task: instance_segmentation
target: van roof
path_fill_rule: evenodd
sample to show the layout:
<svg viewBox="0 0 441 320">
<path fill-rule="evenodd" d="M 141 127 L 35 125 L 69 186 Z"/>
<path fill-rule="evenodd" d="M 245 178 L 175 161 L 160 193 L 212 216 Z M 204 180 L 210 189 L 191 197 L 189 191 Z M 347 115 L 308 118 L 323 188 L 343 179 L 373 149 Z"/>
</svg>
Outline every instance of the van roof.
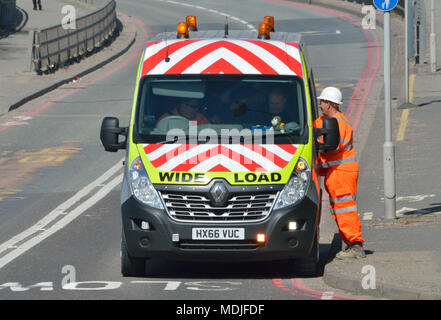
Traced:
<svg viewBox="0 0 441 320">
<path fill-rule="evenodd" d="M 245 39 L 252 40 L 257 39 L 257 31 L 247 30 L 228 30 L 228 37 L 224 38 L 224 30 L 218 30 L 209 30 L 193 31 L 189 31 L 189 39 L 240 39 L 245 40 Z M 270 32 L 271 40 L 275 40 L 285 42 L 289 42 L 300 43 L 303 41 L 303 37 L 301 33 L 287 32 Z M 176 39 L 176 32 L 164 32 L 156 35 L 151 41 L 162 41 L 166 39 Z M 261 40 L 264 41 L 269 41 L 267 40 Z"/>
<path fill-rule="evenodd" d="M 304 46 L 301 34 L 285 32 L 272 32 L 270 40 L 257 39 L 257 31 L 230 30 L 227 38 L 224 38 L 224 30 L 209 30 L 205 31 L 190 32 L 189 39 L 176 39 L 176 33 L 170 32 L 158 34 L 152 40 L 147 43 L 144 53 L 142 71 L 141 76 L 150 75 L 177 74 L 254 74 L 277 75 L 294 75 L 303 78 L 303 69 L 300 48 Z"/>
</svg>

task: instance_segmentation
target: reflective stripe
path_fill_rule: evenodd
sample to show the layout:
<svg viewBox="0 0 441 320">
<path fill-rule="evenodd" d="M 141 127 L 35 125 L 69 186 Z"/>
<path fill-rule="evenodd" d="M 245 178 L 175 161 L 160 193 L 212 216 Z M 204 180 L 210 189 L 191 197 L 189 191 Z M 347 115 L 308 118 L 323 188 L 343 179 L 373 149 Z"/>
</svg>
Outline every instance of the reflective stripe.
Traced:
<svg viewBox="0 0 441 320">
<path fill-rule="evenodd" d="M 338 203 L 347 201 L 356 200 L 356 195 L 350 195 L 352 196 L 348 196 L 336 198 L 332 199 L 334 198 L 329 198 L 330 202 L 334 203 Z"/>
<path fill-rule="evenodd" d="M 343 121 L 350 126 L 351 126 L 348 121 L 347 122 L 344 118 L 340 117 L 336 117 L 336 119 L 339 119 Z"/>
<path fill-rule="evenodd" d="M 358 211 L 357 206 L 352 206 L 354 207 L 349 207 L 337 209 L 331 209 L 331 213 L 336 214 L 345 213 L 349 212 Z"/>
<path fill-rule="evenodd" d="M 352 137 L 350 141 L 347 141 L 342 138 L 340 138 L 340 143 L 345 144 L 343 145 L 347 145 L 352 144 Z"/>
<path fill-rule="evenodd" d="M 346 141 L 341 138 L 340 139 L 340 143 L 344 145 L 345 146 L 345 150 L 351 150 L 353 148 L 352 139 L 350 140 L 352 141 Z"/>
<path fill-rule="evenodd" d="M 354 157 L 350 157 L 352 158 L 348 158 L 339 160 L 331 161 L 326 163 L 322 163 L 321 166 L 323 168 L 328 168 L 332 166 L 347 163 L 352 162 L 356 162 L 356 158 Z"/>
<path fill-rule="evenodd" d="M 351 150 L 353 148 L 352 143 L 352 134 L 351 132 L 351 137 L 350 141 L 346 141 L 341 138 L 340 137 L 340 142 L 344 145 L 346 146 L 345 150 Z M 348 121 L 347 122 L 344 118 L 340 117 L 338 117 L 335 119 L 339 119 L 345 122 L 348 126 L 352 128 Z"/>
</svg>

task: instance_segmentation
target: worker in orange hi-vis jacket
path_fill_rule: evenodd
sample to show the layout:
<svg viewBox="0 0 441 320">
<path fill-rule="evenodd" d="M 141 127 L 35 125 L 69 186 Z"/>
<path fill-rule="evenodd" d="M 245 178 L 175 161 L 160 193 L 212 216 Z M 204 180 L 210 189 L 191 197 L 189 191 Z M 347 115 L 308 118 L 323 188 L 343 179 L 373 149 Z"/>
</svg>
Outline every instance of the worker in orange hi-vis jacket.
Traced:
<svg viewBox="0 0 441 320">
<path fill-rule="evenodd" d="M 363 247 L 364 240 L 362 237 L 361 226 L 356 203 L 357 184 L 359 169 L 356 161 L 353 143 L 353 129 L 344 115 L 338 108 L 342 103 L 342 95 L 339 89 L 332 87 L 326 87 L 318 98 L 320 101 L 320 106 L 323 116 L 314 121 L 314 127 L 321 129 L 324 117 L 331 117 L 337 119 L 340 136 L 340 142 L 337 149 L 320 153 L 321 168 L 320 169 L 320 175 L 325 176 L 325 188 L 329 195 L 330 207 L 331 213 L 337 224 L 341 238 L 346 243 L 347 247 L 335 256 L 339 259 L 344 259 L 365 258 L 365 253 Z"/>
</svg>

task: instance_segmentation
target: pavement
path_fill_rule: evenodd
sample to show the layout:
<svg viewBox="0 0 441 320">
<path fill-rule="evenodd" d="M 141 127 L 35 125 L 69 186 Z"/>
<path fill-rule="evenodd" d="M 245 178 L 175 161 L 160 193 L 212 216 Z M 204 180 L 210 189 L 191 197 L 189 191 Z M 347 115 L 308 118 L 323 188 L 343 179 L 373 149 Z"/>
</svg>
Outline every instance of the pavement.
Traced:
<svg viewBox="0 0 441 320">
<path fill-rule="evenodd" d="M 30 57 L 28 52 L 29 44 L 29 31 L 38 28 L 43 28 L 60 24 L 63 17 L 62 10 L 63 5 L 73 5 L 76 10 L 76 16 L 80 17 L 94 11 L 96 7 L 77 0 L 42 0 L 42 10 L 33 10 L 32 0 L 17 0 L 17 7 L 20 12 L 16 30 L 0 40 L 0 116 L 19 107 L 25 103 L 74 80 L 78 81 L 85 75 L 112 61 L 127 51 L 132 46 L 136 39 L 137 27 L 134 19 L 122 13 L 117 11 L 117 17 L 122 25 L 122 30 L 117 38 L 107 47 L 79 62 L 46 75 L 39 75 L 30 70 Z"/>
<path fill-rule="evenodd" d="M 341 248 L 341 240 L 336 232 L 328 261 L 324 269 L 323 279 L 330 286 L 363 295 L 368 295 L 383 299 L 441 299 L 441 214 L 441 194 L 438 159 L 441 155 L 441 147 L 438 141 L 441 112 L 441 68 L 435 73 L 430 73 L 429 64 L 417 65 L 411 63 L 412 81 L 411 100 L 416 106 L 410 109 L 399 109 L 404 95 L 402 82 L 404 69 L 401 63 L 404 33 L 402 20 L 396 16 L 393 20 L 394 35 L 393 40 L 394 59 L 392 93 L 394 100 L 392 111 L 393 127 L 393 137 L 396 150 L 397 218 L 392 220 L 384 219 L 382 142 L 384 138 L 384 103 L 377 91 L 379 102 L 363 116 L 363 121 L 372 116 L 372 127 L 363 148 L 359 148 L 360 168 L 358 202 L 367 258 L 349 261 L 338 261 L 334 257 Z M 80 81 L 82 76 L 99 68 L 127 51 L 135 42 L 137 31 L 134 19 L 118 12 L 118 17 L 124 27 L 118 38 L 108 47 L 80 62 L 51 74 L 41 76 L 28 71 L 29 59 L 27 55 L 28 33 L 32 28 L 49 26 L 61 22 L 61 5 L 77 3 L 73 0 L 66 2 L 59 0 L 43 0 L 43 11 L 34 11 L 30 0 L 16 0 L 23 17 L 16 32 L 0 40 L 0 116 L 5 113 L 66 83 L 76 79 Z M 337 0 L 312 0 L 313 4 L 343 11 L 361 17 L 361 6 Z M 95 8 L 79 3 L 76 12 L 81 15 Z M 376 32 L 382 40 L 382 20 L 379 16 Z M 441 7 L 437 6 L 436 18 L 441 17 Z M 437 23 L 437 35 L 441 34 L 441 24 Z M 382 72 L 376 82 L 382 84 Z M 436 51 L 441 54 L 441 40 Z M 328 214 L 326 208 L 322 214 Z"/>
</svg>

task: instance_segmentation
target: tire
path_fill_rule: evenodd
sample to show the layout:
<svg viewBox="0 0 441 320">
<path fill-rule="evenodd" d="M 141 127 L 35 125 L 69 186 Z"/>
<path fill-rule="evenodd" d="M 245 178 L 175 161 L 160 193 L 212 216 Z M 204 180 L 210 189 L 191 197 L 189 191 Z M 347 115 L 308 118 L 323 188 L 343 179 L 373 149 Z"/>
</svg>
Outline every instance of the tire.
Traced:
<svg viewBox="0 0 441 320">
<path fill-rule="evenodd" d="M 300 275 L 310 277 L 315 277 L 318 272 L 319 257 L 318 238 L 318 233 L 314 241 L 311 251 L 307 257 L 299 259 L 294 259 L 294 264 L 295 272 Z"/>
<path fill-rule="evenodd" d="M 130 256 L 127 247 L 126 241 L 124 236 L 122 233 L 121 242 L 121 272 L 124 277 L 139 277 L 145 275 L 145 264 L 146 258 L 135 258 Z"/>
</svg>

